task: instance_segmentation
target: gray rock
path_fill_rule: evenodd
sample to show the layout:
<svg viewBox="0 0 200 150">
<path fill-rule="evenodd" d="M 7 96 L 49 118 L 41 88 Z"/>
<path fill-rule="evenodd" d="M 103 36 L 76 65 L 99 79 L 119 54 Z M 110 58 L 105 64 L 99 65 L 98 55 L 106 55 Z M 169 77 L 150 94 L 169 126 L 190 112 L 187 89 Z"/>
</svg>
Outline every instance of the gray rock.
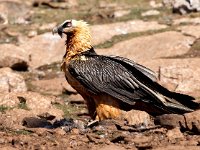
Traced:
<svg viewBox="0 0 200 150">
<path fill-rule="evenodd" d="M 185 14 L 191 12 L 195 12 L 200 11 L 200 1 L 198 0 L 163 0 L 164 5 L 167 6 L 171 6 L 173 9 L 173 11 L 181 14 Z"/>
</svg>

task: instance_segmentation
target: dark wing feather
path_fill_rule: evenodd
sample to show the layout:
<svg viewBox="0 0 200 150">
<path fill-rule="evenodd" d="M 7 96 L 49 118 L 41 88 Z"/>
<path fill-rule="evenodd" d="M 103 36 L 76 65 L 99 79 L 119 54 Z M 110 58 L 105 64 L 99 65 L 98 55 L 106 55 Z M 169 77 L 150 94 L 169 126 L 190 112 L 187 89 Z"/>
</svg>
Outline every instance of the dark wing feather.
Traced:
<svg viewBox="0 0 200 150">
<path fill-rule="evenodd" d="M 134 67 L 142 73 L 151 79 L 151 80 L 156 81 L 157 81 L 157 78 L 156 73 L 148 68 L 146 68 L 146 67 L 139 64 L 129 59 L 117 56 L 111 56 L 111 58 L 114 58 L 116 60 L 122 61 L 132 66 L 133 67 Z"/>
<path fill-rule="evenodd" d="M 84 86 L 91 92 L 94 94 L 99 94 L 106 93 L 122 101 L 131 105 L 136 104 L 134 103 L 140 100 L 146 103 L 150 103 L 162 109 L 168 109 L 167 107 L 187 111 L 191 111 L 193 110 L 183 105 L 179 102 L 173 99 L 171 92 L 161 86 L 155 82 L 155 77 L 154 73 L 150 70 L 127 59 L 123 59 L 119 57 L 109 57 L 98 55 L 85 55 L 86 60 L 76 59 L 72 61 L 69 66 L 69 72 Z M 165 111 L 172 112 L 174 111 L 170 110 L 171 109 Z M 168 96 L 163 96 L 163 94 L 166 95 Z M 167 97 L 171 95 L 171 97 Z"/>
<path fill-rule="evenodd" d="M 77 59 L 71 62 L 69 68 L 69 72 L 83 85 L 91 92 L 95 94 L 104 93 L 106 93 L 112 96 L 129 104 L 134 104 L 136 100 L 141 100 L 146 99 L 149 97 L 156 97 L 153 91 L 150 91 L 144 87 L 142 85 L 135 77 L 132 72 L 131 72 L 125 67 L 121 64 L 113 60 L 109 57 L 103 56 L 90 56 L 92 57 L 87 57 L 87 60 L 83 61 Z M 157 99 L 157 103 L 162 103 L 161 101 Z"/>
<path fill-rule="evenodd" d="M 134 100 L 140 99 L 145 96 L 148 95 L 141 92 L 137 92 L 140 88 L 133 75 L 124 67 L 119 63 L 115 62 L 108 57 L 102 56 L 93 56 L 91 57 L 87 57 L 87 61 L 82 61 L 77 59 L 71 62 L 69 68 L 69 72 L 83 85 L 91 92 L 95 94 L 104 93 L 106 93 L 112 96 L 129 104 L 134 104 Z"/>
</svg>

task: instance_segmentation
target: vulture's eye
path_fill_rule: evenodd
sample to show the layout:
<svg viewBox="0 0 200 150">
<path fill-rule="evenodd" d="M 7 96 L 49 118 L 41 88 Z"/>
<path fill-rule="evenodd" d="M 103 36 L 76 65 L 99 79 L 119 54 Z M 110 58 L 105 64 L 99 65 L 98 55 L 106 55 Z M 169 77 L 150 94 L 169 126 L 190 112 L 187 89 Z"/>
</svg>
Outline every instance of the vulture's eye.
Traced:
<svg viewBox="0 0 200 150">
<path fill-rule="evenodd" d="M 72 23 L 70 22 L 66 22 L 63 24 L 63 28 L 70 27 L 72 26 Z"/>
</svg>

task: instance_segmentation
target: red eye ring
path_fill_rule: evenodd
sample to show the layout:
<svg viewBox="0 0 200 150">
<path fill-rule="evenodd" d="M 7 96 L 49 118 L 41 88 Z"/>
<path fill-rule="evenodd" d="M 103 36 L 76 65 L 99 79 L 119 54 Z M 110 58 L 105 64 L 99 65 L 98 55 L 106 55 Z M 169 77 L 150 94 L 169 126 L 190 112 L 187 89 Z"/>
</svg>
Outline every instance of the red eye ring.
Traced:
<svg viewBox="0 0 200 150">
<path fill-rule="evenodd" d="M 69 22 L 65 22 L 62 26 L 63 28 L 70 27 L 72 26 L 72 22 L 71 21 Z"/>
</svg>

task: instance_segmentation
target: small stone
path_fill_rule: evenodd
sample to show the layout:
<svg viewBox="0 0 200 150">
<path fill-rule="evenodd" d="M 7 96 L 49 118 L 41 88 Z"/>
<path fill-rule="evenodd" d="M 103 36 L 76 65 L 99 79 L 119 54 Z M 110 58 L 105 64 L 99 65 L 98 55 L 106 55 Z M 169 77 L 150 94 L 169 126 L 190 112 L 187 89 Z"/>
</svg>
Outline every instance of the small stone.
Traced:
<svg viewBox="0 0 200 150">
<path fill-rule="evenodd" d="M 44 113 L 40 114 L 39 113 L 38 117 L 48 120 L 52 120 L 55 119 L 55 116 L 50 114 L 47 112 Z"/>
<path fill-rule="evenodd" d="M 180 127 L 181 124 L 184 128 L 185 126 L 185 120 L 183 115 L 173 114 L 163 114 L 165 115 L 158 116 L 156 117 L 154 122 L 155 122 L 156 125 L 160 125 L 165 126 L 172 128 L 176 127 Z"/>
<path fill-rule="evenodd" d="M 62 135 L 62 136 L 66 134 L 66 133 L 63 129 L 59 128 L 57 128 L 54 130 L 56 134 L 61 135 Z"/>
<path fill-rule="evenodd" d="M 94 134 L 90 133 L 92 134 L 87 134 L 86 136 L 90 142 L 93 142 L 97 144 L 99 141 L 100 137 L 98 135 Z"/>
<path fill-rule="evenodd" d="M 115 133 L 115 134 L 111 136 L 113 137 L 109 140 L 113 143 L 118 143 L 122 141 L 124 141 L 125 137 L 125 136 L 120 133 Z"/>
<path fill-rule="evenodd" d="M 155 0 L 151 0 L 149 3 L 149 5 L 153 8 L 159 8 L 163 6 L 162 3 L 156 3 L 156 1 Z"/>
<path fill-rule="evenodd" d="M 168 132 L 166 134 L 170 141 L 171 140 L 184 138 L 184 136 L 181 132 L 179 127 L 177 127 L 171 130 L 168 130 Z"/>
<path fill-rule="evenodd" d="M 134 138 L 132 139 L 132 143 L 133 142 L 137 145 L 144 144 L 142 143 L 146 143 L 150 144 L 153 138 L 152 136 L 145 136 L 142 134 L 136 134 Z"/>
<path fill-rule="evenodd" d="M 74 120 L 74 121 L 76 128 L 78 128 L 80 130 L 84 130 L 86 127 L 86 123 L 82 122 L 84 121 L 78 120 Z"/>
<path fill-rule="evenodd" d="M 25 117 L 22 121 L 22 125 L 27 127 L 29 128 L 33 128 L 44 127 L 49 128 L 53 125 L 45 119 L 42 119 L 34 117 Z"/>
<path fill-rule="evenodd" d="M 123 115 L 125 120 L 127 120 L 129 126 L 130 125 L 138 127 L 143 127 L 145 128 L 153 125 L 154 124 L 152 119 L 149 114 L 144 111 L 135 110 L 131 110 L 131 111 L 126 112 L 122 112 L 124 113 Z"/>
<path fill-rule="evenodd" d="M 119 10 L 114 12 L 114 17 L 117 18 L 127 15 L 132 11 L 130 10 Z"/>
<path fill-rule="evenodd" d="M 29 31 L 28 36 L 30 38 L 34 37 L 38 34 L 37 31 L 36 31 L 32 30 L 34 31 Z"/>
<path fill-rule="evenodd" d="M 6 14 L 2 13 L 0 13 L 0 25 L 4 25 L 8 24 L 8 19 Z"/>
<path fill-rule="evenodd" d="M 143 16 L 152 16 L 159 15 L 161 13 L 159 11 L 155 10 L 150 10 L 145 12 L 144 12 L 140 15 Z"/>
<path fill-rule="evenodd" d="M 5 139 L 4 138 L 0 138 L 0 144 L 4 144 L 5 143 Z"/>
<path fill-rule="evenodd" d="M 71 94 L 68 98 L 71 104 L 84 104 L 85 103 L 83 97 L 79 94 Z"/>
<path fill-rule="evenodd" d="M 74 127 L 71 131 L 72 134 L 78 135 L 80 133 L 79 129 L 75 128 Z"/>
</svg>

